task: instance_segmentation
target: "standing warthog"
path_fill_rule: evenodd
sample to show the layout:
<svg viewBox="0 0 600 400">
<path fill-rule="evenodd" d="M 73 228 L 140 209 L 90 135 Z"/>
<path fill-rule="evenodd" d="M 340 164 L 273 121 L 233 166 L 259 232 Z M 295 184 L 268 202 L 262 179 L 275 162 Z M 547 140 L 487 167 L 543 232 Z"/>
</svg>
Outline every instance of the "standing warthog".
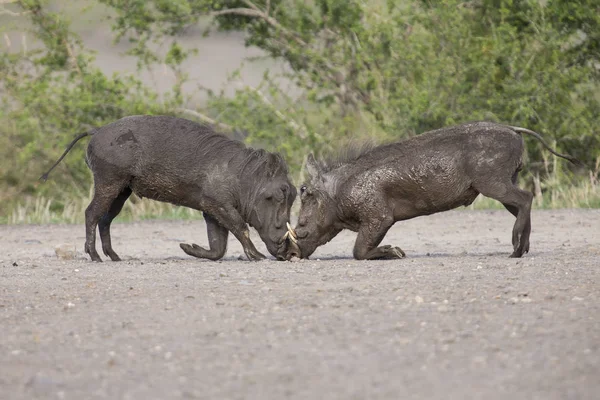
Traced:
<svg viewBox="0 0 600 400">
<path fill-rule="evenodd" d="M 317 163 L 311 154 L 306 165 L 311 181 L 300 188 L 301 206 L 297 228 L 288 230 L 294 241 L 289 243 L 288 259 L 297 256 L 305 258 L 311 255 L 317 247 L 328 242 L 344 229 L 349 229 L 358 233 L 353 252 L 355 259 L 389 259 L 405 257 L 405 253 L 398 247 L 385 246 L 377 247 L 395 222 L 471 204 L 480 193 L 501 202 L 516 218 L 512 236 L 513 252 L 511 257 L 520 257 L 529 250 L 530 214 L 533 194 L 516 186 L 517 175 L 522 167 L 523 139 L 521 133 L 531 134 L 554 154 L 575 163 L 580 163 L 572 157 L 559 154 L 550 148 L 537 133 L 526 129 L 485 122 L 477 122 L 432 131 L 400 142 L 376 147 L 351 159 L 333 164 Z"/>
<path fill-rule="evenodd" d="M 77 141 L 86 136 L 92 136 L 87 151 L 86 161 L 94 176 L 94 196 L 85 213 L 86 227 L 85 249 L 93 261 L 101 261 L 95 247 L 95 231 L 98 224 L 104 253 L 114 261 L 121 260 L 111 247 L 110 226 L 132 192 L 139 196 L 203 211 L 208 232 L 209 250 L 196 245 L 180 244 L 181 248 L 189 255 L 214 260 L 222 258 L 226 250 L 227 238 L 230 231 L 240 241 L 247 256 L 251 261 L 266 258 L 255 247 L 250 238 L 247 224 L 255 228 L 271 254 L 281 260 L 285 259 L 287 230 L 291 207 L 296 197 L 296 190 L 288 178 L 287 165 L 278 154 L 248 148 L 242 143 L 216 133 L 210 127 L 184 119 L 167 116 L 130 116 L 80 135 L 73 140 L 60 158 L 41 179 L 46 180 L 49 172 L 60 162 Z"/>
</svg>

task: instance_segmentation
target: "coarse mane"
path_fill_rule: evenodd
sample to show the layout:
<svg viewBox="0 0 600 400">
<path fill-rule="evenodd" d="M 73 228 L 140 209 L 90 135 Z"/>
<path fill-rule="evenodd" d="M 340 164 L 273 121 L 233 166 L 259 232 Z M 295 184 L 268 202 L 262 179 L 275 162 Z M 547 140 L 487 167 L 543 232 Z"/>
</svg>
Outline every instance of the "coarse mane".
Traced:
<svg viewBox="0 0 600 400">
<path fill-rule="evenodd" d="M 369 141 L 362 143 L 351 143 L 332 153 L 324 156 L 321 161 L 318 161 L 323 172 L 326 173 L 350 163 L 352 163 L 364 155 L 381 146 L 376 145 L 373 141 Z"/>
<path fill-rule="evenodd" d="M 205 124 L 200 124 L 202 134 L 198 136 L 195 144 L 197 156 L 215 157 L 215 153 L 228 160 L 229 167 L 237 173 L 240 183 L 239 191 L 241 212 L 247 222 L 249 220 L 261 190 L 275 179 L 281 177 L 287 180 L 288 168 L 284 159 L 277 153 L 272 153 L 265 150 L 248 147 L 242 142 L 228 137 L 215 131 L 212 126 Z"/>
<path fill-rule="evenodd" d="M 242 213 L 248 222 L 250 219 L 259 195 L 265 186 L 277 178 L 283 178 L 287 180 L 288 167 L 283 158 L 278 153 L 271 153 L 263 149 L 245 148 L 246 156 L 238 166 L 240 177 L 242 184 L 246 189 L 241 191 L 241 207 Z M 259 220 L 261 216 L 256 216 Z"/>
<path fill-rule="evenodd" d="M 253 179 L 264 180 L 269 180 L 278 175 L 287 175 L 288 171 L 287 164 L 280 154 L 269 152 L 263 149 L 257 149 L 246 147 L 245 152 L 246 156 L 239 165 L 239 170 L 241 174 L 252 176 Z"/>
<path fill-rule="evenodd" d="M 215 130 L 212 125 L 193 122 L 200 130 L 202 134 L 198 135 L 194 144 L 197 156 L 213 156 L 217 154 L 230 160 L 230 165 L 235 168 L 240 175 L 248 176 L 252 176 L 253 182 L 257 184 L 261 181 L 266 181 L 280 174 L 287 175 L 288 171 L 287 165 L 284 159 L 279 154 L 269 152 L 263 149 L 256 149 L 246 146 L 243 142 L 229 137 Z"/>
</svg>

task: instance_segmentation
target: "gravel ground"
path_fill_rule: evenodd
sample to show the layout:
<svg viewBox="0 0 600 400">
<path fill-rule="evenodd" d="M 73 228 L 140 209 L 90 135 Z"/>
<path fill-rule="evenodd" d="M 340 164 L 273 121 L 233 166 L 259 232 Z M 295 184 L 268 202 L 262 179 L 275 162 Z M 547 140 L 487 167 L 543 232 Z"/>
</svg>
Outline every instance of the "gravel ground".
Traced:
<svg viewBox="0 0 600 400">
<path fill-rule="evenodd" d="M 409 257 L 396 261 L 355 261 L 351 257 L 355 233 L 345 232 L 316 252 L 311 260 L 291 262 L 237 260 L 243 254 L 240 244 L 231 237 L 227 257 L 219 263 L 188 258 L 178 247 L 179 242 L 207 243 L 204 222 L 145 222 L 113 225 L 113 246 L 125 262 L 91 263 L 82 252 L 84 229 L 83 225 L 0 226 L 0 399 L 508 399 L 599 399 L 600 391 L 600 210 L 533 211 L 531 252 L 522 259 L 508 259 L 513 218 L 507 211 L 462 211 L 444 213 L 395 224 L 383 242 L 401 246 Z M 56 245 L 75 245 L 78 252 L 74 260 L 59 259 L 55 254 Z M 254 235 L 257 248 L 267 251 Z"/>
</svg>

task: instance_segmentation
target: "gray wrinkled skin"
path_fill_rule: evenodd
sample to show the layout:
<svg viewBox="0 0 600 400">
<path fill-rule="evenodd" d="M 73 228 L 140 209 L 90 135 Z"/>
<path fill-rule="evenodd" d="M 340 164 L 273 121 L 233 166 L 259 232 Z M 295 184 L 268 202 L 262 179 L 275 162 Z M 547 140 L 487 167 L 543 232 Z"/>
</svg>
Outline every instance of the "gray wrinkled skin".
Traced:
<svg viewBox="0 0 600 400">
<path fill-rule="evenodd" d="M 266 258 L 255 247 L 250 239 L 248 225 L 255 227 L 271 254 L 279 259 L 285 259 L 286 247 L 282 239 L 290 216 L 290 209 L 296 197 L 296 190 L 289 180 L 286 163 L 279 155 L 244 147 L 243 143 L 231 140 L 214 132 L 211 127 L 183 119 L 166 116 L 130 116 L 90 132 L 92 136 L 87 151 L 87 162 L 94 175 L 94 196 L 85 213 L 86 227 L 85 250 L 94 261 L 101 261 L 95 247 L 95 231 L 98 226 L 104 254 L 116 261 L 121 260 L 111 246 L 110 225 L 132 193 L 142 197 L 192 208 L 203 211 L 207 224 L 209 250 L 197 245 L 180 244 L 188 255 L 215 260 L 222 258 L 226 251 L 227 236 L 230 231 L 240 242 L 248 259 L 255 260 Z M 82 134 L 71 143 L 65 154 L 75 142 L 86 135 Z"/>
<path fill-rule="evenodd" d="M 404 141 L 377 147 L 337 164 L 319 163 L 310 154 L 307 164 L 311 182 L 302 185 L 300 191 L 301 205 L 296 232 L 298 239 L 298 250 L 288 250 L 288 259 L 297 256 L 308 258 L 317 247 L 328 242 L 344 229 L 358 232 L 353 254 L 356 259 L 389 259 L 405 257 L 400 247 L 378 246 L 394 222 L 470 205 L 480 193 L 501 202 L 516 219 L 512 233 L 513 257 L 520 257 L 529 250 L 529 238 L 531 229 L 530 214 L 533 194 L 516 186 L 517 175 L 522 166 L 523 138 L 519 132 L 531 134 L 549 148 L 537 133 L 523 129 L 485 122 L 477 122 L 432 131 Z M 559 154 L 550 149 L 552 153 L 575 162 L 573 158 Z"/>
</svg>

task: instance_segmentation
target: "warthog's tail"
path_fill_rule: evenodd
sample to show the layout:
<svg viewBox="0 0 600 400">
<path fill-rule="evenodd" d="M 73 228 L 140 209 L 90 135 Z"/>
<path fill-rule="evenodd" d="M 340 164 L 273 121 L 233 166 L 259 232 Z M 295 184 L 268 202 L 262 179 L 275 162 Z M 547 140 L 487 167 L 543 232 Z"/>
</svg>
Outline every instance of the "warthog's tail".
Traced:
<svg viewBox="0 0 600 400">
<path fill-rule="evenodd" d="M 76 143 L 81 139 L 87 136 L 91 136 L 93 134 L 93 130 L 89 132 L 85 132 L 80 134 L 69 144 L 64 152 L 61 156 L 52 166 L 47 172 L 42 175 L 39 179 L 44 182 L 47 180 L 49 174 L 63 159 Z"/>
<path fill-rule="evenodd" d="M 553 154 L 557 156 L 565 159 L 576 165 L 581 166 L 584 164 L 581 161 L 571 156 L 563 154 L 558 153 L 547 144 L 540 134 L 528 129 L 519 127 L 512 126 L 508 126 L 509 128 L 518 133 L 526 133 L 534 137 L 547 149 Z"/>
</svg>

